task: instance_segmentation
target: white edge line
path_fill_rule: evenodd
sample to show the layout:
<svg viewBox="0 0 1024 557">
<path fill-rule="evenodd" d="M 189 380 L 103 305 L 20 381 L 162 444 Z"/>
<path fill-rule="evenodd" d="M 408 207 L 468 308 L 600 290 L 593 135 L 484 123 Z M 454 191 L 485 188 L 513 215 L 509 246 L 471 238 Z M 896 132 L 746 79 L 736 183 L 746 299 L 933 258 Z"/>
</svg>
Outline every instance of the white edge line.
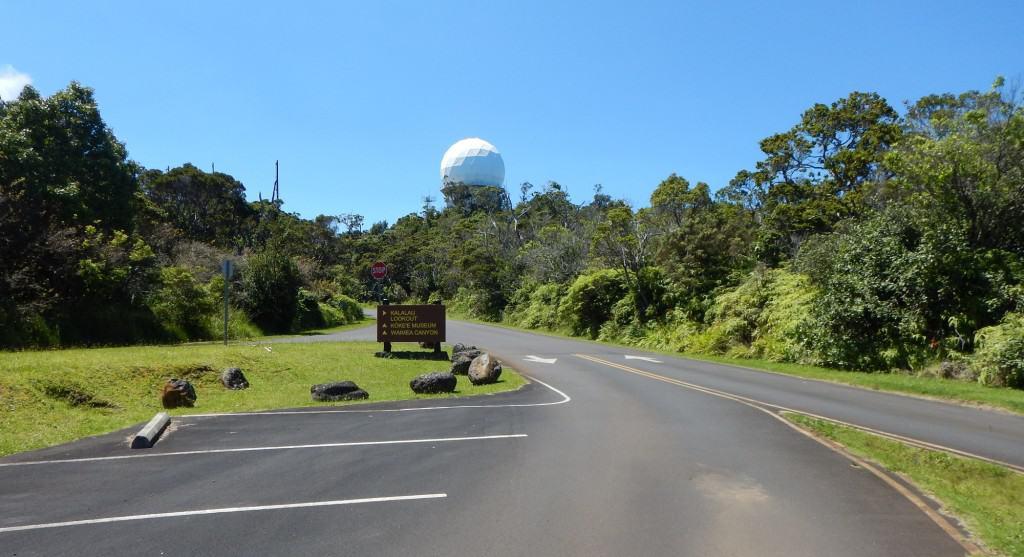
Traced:
<svg viewBox="0 0 1024 557">
<path fill-rule="evenodd" d="M 69 459 L 62 459 L 0 463 L 0 467 L 8 467 L 47 464 L 75 463 L 176 456 L 229 453 L 282 450 L 347 447 L 364 446 L 431 443 L 482 440 L 525 438 L 528 434 L 508 434 L 500 435 L 439 438 L 396 440 L 349 442 L 314 444 L 213 449 L 159 453 L 135 454 Z"/>
<path fill-rule="evenodd" d="M 134 515 L 79 520 L 6 527 L 0 527 L 0 533 L 53 528 L 72 526 L 110 523 L 141 520 L 190 516 L 288 509 L 334 506 L 368 503 L 446 498 L 448 494 L 442 493 L 384 497 L 308 502 L 300 503 L 239 507 L 232 507 Z"/>
<path fill-rule="evenodd" d="M 329 414 L 358 413 L 389 413 L 470 408 L 500 408 L 549 406 L 563 404 L 572 401 L 570 396 L 558 389 L 532 376 L 521 373 L 525 377 L 553 391 L 564 398 L 559 401 L 540 403 L 508 404 L 476 405 L 459 405 L 403 408 L 393 409 L 350 409 L 328 410 L 304 410 L 282 411 L 252 412 L 188 414 L 173 417 L 180 420 L 195 418 L 244 416 L 267 416 Z"/>
</svg>

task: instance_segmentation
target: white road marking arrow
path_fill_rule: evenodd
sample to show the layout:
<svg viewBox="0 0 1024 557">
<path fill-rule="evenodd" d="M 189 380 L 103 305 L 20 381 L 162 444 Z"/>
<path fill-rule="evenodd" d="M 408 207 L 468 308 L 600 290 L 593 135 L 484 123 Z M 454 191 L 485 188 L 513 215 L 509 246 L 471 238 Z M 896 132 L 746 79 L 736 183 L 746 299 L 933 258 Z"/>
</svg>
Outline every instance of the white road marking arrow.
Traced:
<svg viewBox="0 0 1024 557">
<path fill-rule="evenodd" d="M 625 355 L 625 359 L 630 360 L 630 359 L 637 360 L 641 360 L 646 361 L 652 363 L 662 363 L 662 362 L 653 358 L 649 357 L 637 356 L 629 355 Z"/>
<path fill-rule="evenodd" d="M 533 355 L 528 355 L 522 360 L 537 363 L 553 364 L 557 362 L 557 358 L 551 358 L 549 359 L 545 358 L 541 358 L 537 356 Z"/>
</svg>

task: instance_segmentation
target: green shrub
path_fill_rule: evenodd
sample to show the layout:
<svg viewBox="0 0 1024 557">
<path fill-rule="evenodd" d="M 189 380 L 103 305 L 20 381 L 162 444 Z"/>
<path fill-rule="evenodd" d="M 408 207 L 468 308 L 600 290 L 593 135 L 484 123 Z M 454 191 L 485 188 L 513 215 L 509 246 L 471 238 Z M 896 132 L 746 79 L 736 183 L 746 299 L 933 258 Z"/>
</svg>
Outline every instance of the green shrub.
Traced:
<svg viewBox="0 0 1024 557">
<path fill-rule="evenodd" d="M 232 307 L 229 312 L 228 327 L 228 338 L 234 340 L 256 338 L 264 334 L 256 325 L 251 322 L 244 310 L 236 307 Z M 212 340 L 222 340 L 224 332 L 223 306 L 221 305 L 218 309 L 205 317 L 205 321 L 207 329 L 212 332 Z"/>
<path fill-rule="evenodd" d="M 980 329 L 977 334 L 978 348 L 970 359 L 970 366 L 978 375 L 979 383 L 995 386 L 1004 386 L 1016 388 L 1024 388 L 1024 313 L 1012 313 L 1007 315 L 1000 324 Z"/>
<path fill-rule="evenodd" d="M 217 299 L 213 298 L 208 290 L 202 286 L 188 268 L 172 267 L 161 268 L 159 285 L 149 298 L 149 306 L 161 325 L 173 338 L 184 341 L 206 339 L 212 336 L 207 317 L 217 309 Z"/>
<path fill-rule="evenodd" d="M 263 330 L 269 332 L 286 332 L 293 324 L 297 314 L 300 279 L 298 268 L 289 256 L 273 252 L 263 252 L 248 256 L 242 277 L 242 291 L 241 304 L 253 322 Z"/>
<path fill-rule="evenodd" d="M 323 328 L 326 324 L 325 317 L 321 311 L 321 304 L 317 297 L 311 292 L 303 288 L 299 288 L 297 295 L 296 302 L 295 322 L 292 326 L 290 330 L 299 331 Z"/>
<path fill-rule="evenodd" d="M 563 319 L 569 326 L 573 334 L 580 335 L 586 334 L 591 338 L 596 338 L 602 325 L 611 318 L 613 306 L 626 295 L 626 288 L 621 273 L 615 270 L 606 269 L 579 276 L 569 288 L 559 310 Z"/>
<path fill-rule="evenodd" d="M 686 329 L 689 333 L 681 347 L 687 351 L 736 357 L 757 358 L 788 362 L 813 363 L 814 357 L 808 346 L 808 335 L 811 327 L 810 312 L 816 293 L 806 276 L 784 269 L 762 270 L 754 270 L 738 287 L 718 293 L 706 314 L 710 325 L 696 333 L 692 325 Z"/>
<path fill-rule="evenodd" d="M 643 305 L 634 300 L 637 296 L 633 293 L 629 293 L 612 305 L 610 318 L 601 325 L 596 339 L 604 341 L 620 342 L 628 344 L 637 344 L 643 337 L 645 331 L 638 318 L 638 305 Z"/>
<path fill-rule="evenodd" d="M 331 298 L 330 304 L 339 310 L 346 321 L 340 324 L 354 323 L 360 321 L 364 318 L 363 308 L 357 301 L 346 295 L 336 295 Z"/>
<path fill-rule="evenodd" d="M 546 284 L 538 286 L 532 283 L 527 283 L 517 290 L 504 317 L 504 321 L 512 325 L 532 329 L 559 330 L 561 326 L 558 309 L 564 294 L 564 286 L 557 284 Z"/>
<path fill-rule="evenodd" d="M 651 322 L 647 326 L 643 337 L 637 340 L 636 345 L 641 347 L 684 352 L 691 352 L 691 343 L 701 329 L 701 325 L 689 318 L 689 312 L 683 308 L 675 308 L 667 313 L 662 322 Z"/>
<path fill-rule="evenodd" d="M 341 309 L 325 302 L 320 302 L 318 305 L 318 311 L 324 327 L 329 328 L 348 324 L 350 322 Z"/>
<path fill-rule="evenodd" d="M 810 330 L 813 325 L 811 318 L 811 312 L 817 293 L 807 276 L 780 269 L 770 271 L 769 295 L 757 320 L 757 329 L 751 347 L 751 356 L 775 361 L 813 364 L 816 360 L 808 345 Z"/>
</svg>

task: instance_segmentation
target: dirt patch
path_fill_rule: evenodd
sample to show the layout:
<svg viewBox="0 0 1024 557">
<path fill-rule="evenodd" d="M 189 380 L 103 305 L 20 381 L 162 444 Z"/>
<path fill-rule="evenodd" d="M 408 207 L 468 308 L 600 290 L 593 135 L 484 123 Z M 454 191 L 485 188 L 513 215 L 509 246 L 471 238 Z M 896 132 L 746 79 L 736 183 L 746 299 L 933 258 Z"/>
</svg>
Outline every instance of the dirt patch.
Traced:
<svg viewBox="0 0 1024 557">
<path fill-rule="evenodd" d="M 73 384 L 51 383 L 46 383 L 39 385 L 43 394 L 52 399 L 62 401 L 74 406 L 81 406 L 93 408 L 117 408 L 117 405 L 109 401 L 103 399 L 90 392 L 80 385 Z"/>
</svg>

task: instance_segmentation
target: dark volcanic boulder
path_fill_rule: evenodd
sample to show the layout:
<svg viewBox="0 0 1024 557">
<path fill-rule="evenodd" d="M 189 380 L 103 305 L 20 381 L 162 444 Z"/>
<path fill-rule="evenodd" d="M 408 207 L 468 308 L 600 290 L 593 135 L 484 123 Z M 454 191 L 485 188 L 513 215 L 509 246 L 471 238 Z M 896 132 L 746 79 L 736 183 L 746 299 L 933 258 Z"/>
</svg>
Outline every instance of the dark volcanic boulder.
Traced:
<svg viewBox="0 0 1024 557">
<path fill-rule="evenodd" d="M 457 343 L 452 347 L 453 359 L 456 354 L 469 350 L 477 350 L 477 346 L 471 346 L 460 343 Z"/>
<path fill-rule="evenodd" d="M 193 407 L 197 398 L 196 393 L 192 384 L 189 381 L 172 378 L 164 385 L 161 396 L 161 401 L 164 408 L 171 409 L 181 407 Z"/>
<path fill-rule="evenodd" d="M 498 380 L 502 371 L 502 367 L 498 361 L 488 353 L 484 353 L 473 359 L 469 367 L 468 374 L 470 382 L 474 385 L 478 385 L 494 383 Z"/>
<path fill-rule="evenodd" d="M 232 367 L 224 370 L 220 376 L 220 380 L 223 386 L 232 390 L 239 390 L 248 388 L 249 384 L 244 374 L 240 368 Z"/>
<path fill-rule="evenodd" d="M 368 393 L 360 388 L 353 381 L 342 381 L 331 383 L 311 385 L 311 400 L 325 402 L 365 399 L 369 397 Z"/>
<path fill-rule="evenodd" d="M 418 376 L 410 381 L 410 387 L 414 392 L 422 394 L 427 394 L 453 392 L 456 389 L 457 379 L 453 373 L 435 372 Z"/>
<path fill-rule="evenodd" d="M 481 350 L 474 349 L 466 349 L 460 352 L 453 353 L 451 371 L 450 373 L 464 375 L 468 373 L 470 365 L 475 358 L 482 354 Z"/>
</svg>

